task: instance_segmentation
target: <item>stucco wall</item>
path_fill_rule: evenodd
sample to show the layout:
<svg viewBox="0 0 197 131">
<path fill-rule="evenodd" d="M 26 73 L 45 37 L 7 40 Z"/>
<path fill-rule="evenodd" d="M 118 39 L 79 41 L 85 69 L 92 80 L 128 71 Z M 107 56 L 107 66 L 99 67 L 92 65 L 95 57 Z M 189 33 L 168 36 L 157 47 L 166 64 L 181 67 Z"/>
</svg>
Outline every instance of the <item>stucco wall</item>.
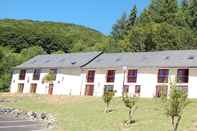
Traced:
<svg viewBox="0 0 197 131">
<path fill-rule="evenodd" d="M 85 89 L 85 85 L 90 83 L 87 83 L 86 80 L 86 75 L 88 71 L 89 70 L 96 70 L 95 76 L 94 87 L 94 96 L 102 96 L 104 89 L 104 85 L 114 85 L 114 90 L 116 90 L 117 91 L 116 96 L 121 96 L 122 94 L 123 88 L 122 90 L 123 84 L 123 80 L 124 80 L 124 85 L 129 85 L 129 93 L 134 95 L 135 85 L 140 85 L 141 87 L 140 97 L 154 97 L 156 94 L 156 86 L 159 85 L 170 85 L 170 82 L 175 81 L 175 79 L 177 74 L 177 70 L 178 69 L 174 68 L 169 69 L 169 79 L 168 83 L 163 84 L 157 82 L 158 72 L 159 68 L 138 68 L 137 81 L 136 83 L 127 83 L 127 71 L 126 73 L 125 71 L 125 76 L 123 71 L 121 68 L 115 68 L 103 69 L 105 68 L 102 69 L 84 69 L 83 74 L 83 86 L 82 95 L 84 95 Z M 187 83 L 179 83 L 176 85 L 187 85 L 188 87 L 188 97 L 191 98 L 197 98 L 197 70 L 196 68 L 192 68 L 190 69 L 189 70 L 189 82 Z M 116 70 L 115 81 L 114 83 L 106 83 L 106 74 L 108 69 L 112 69 Z M 130 69 L 137 69 L 135 68 L 127 68 Z M 168 92 L 170 91 L 168 87 Z M 124 79 L 124 75 L 125 77 L 125 81 Z"/>
<path fill-rule="evenodd" d="M 156 92 L 156 85 L 164 85 L 157 83 L 158 71 L 159 68 L 138 68 L 137 81 L 136 83 L 127 83 L 127 72 L 125 72 L 125 76 L 122 68 L 112 68 L 92 69 L 96 71 L 94 83 L 87 83 L 86 81 L 86 77 L 88 70 L 89 69 L 83 69 L 82 71 L 78 68 L 71 68 L 69 69 L 58 69 L 56 80 L 55 82 L 54 80 L 54 85 L 53 94 L 56 95 L 82 95 L 82 97 L 85 93 L 85 88 L 87 84 L 94 84 L 94 96 L 102 96 L 103 94 L 104 89 L 104 85 L 114 85 L 114 90 L 116 90 L 116 96 L 120 96 L 122 95 L 123 87 L 123 82 L 124 80 L 124 85 L 129 85 L 129 93 L 133 94 L 135 89 L 135 85 L 140 85 L 141 87 L 141 91 L 140 96 L 143 97 L 154 97 Z M 30 69 L 26 71 L 26 76 L 25 80 L 19 80 L 19 70 L 15 70 L 13 73 L 11 84 L 11 90 L 10 88 L 11 93 L 13 93 L 17 92 L 18 84 L 19 83 L 23 83 L 25 84 L 24 93 L 29 93 L 30 91 L 30 84 L 33 83 L 37 83 L 37 89 L 36 93 L 41 94 L 48 94 L 48 83 L 43 83 L 42 81 L 43 77 L 47 74 L 49 69 L 42 69 L 41 71 L 40 80 L 32 80 L 33 74 L 33 69 Z M 191 98 L 197 98 L 197 68 L 192 68 L 190 69 L 189 70 L 189 82 L 185 84 L 177 84 L 180 85 L 188 85 L 188 97 Z M 115 78 L 115 82 L 113 83 L 107 83 L 106 80 L 106 76 L 107 70 L 111 70 L 109 69 L 116 70 Z M 169 74 L 169 82 L 174 81 L 177 73 L 177 69 L 175 68 L 171 68 Z M 136 69 L 134 68 L 127 68 L 130 69 Z M 169 85 L 169 83 L 165 84 L 165 85 Z"/>
<path fill-rule="evenodd" d="M 80 69 L 58 69 L 57 72 L 56 80 L 52 83 L 54 84 L 53 90 L 53 94 L 56 95 L 80 95 L 81 76 Z M 40 79 L 38 80 L 33 80 L 33 69 L 30 69 L 26 70 L 26 75 L 25 80 L 19 80 L 19 76 L 20 70 L 16 70 L 14 71 L 12 76 L 11 87 L 10 89 L 11 93 L 16 93 L 18 88 L 18 84 L 20 83 L 24 83 L 24 88 L 23 93 L 30 93 L 30 86 L 32 83 L 36 83 L 37 84 L 37 88 L 36 93 L 39 94 L 48 94 L 48 88 L 49 84 L 47 83 L 43 83 L 42 81 L 45 75 L 48 73 L 49 69 L 41 69 Z"/>
</svg>

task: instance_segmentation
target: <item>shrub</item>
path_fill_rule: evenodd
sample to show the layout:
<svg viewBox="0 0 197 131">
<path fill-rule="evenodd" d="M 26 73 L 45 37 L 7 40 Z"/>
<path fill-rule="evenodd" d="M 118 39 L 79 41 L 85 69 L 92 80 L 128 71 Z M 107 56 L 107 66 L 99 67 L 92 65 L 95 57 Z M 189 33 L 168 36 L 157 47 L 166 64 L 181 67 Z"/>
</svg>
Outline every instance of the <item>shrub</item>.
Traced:
<svg viewBox="0 0 197 131">
<path fill-rule="evenodd" d="M 104 102 L 106 105 L 104 112 L 106 113 L 111 112 L 111 109 L 109 107 L 112 99 L 114 95 L 114 92 L 112 91 L 106 91 L 105 93 L 104 91 L 103 98 Z"/>
<path fill-rule="evenodd" d="M 125 106 L 129 109 L 128 114 L 128 120 L 124 123 L 127 124 L 131 124 L 135 122 L 133 119 L 134 114 L 137 108 L 136 104 L 137 100 L 136 102 L 136 96 L 128 96 L 128 94 L 125 94 L 122 99 L 124 103 Z"/>
<path fill-rule="evenodd" d="M 171 83 L 170 86 L 170 93 L 169 98 L 166 98 L 162 97 L 162 100 L 164 104 L 164 107 L 166 115 L 171 118 L 172 131 L 177 131 L 182 117 L 183 112 L 185 108 L 189 103 L 188 99 L 187 98 L 187 93 L 184 91 L 180 89 L 176 86 L 176 83 Z"/>
</svg>

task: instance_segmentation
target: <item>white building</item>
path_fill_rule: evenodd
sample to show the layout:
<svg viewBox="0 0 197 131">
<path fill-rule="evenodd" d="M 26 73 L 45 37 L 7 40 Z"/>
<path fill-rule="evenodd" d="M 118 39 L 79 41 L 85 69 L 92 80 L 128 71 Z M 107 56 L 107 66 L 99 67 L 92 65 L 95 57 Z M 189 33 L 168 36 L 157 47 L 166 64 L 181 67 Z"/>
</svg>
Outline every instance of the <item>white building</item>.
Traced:
<svg viewBox="0 0 197 131">
<path fill-rule="evenodd" d="M 188 92 L 188 98 L 197 98 L 197 50 L 184 50 L 180 51 L 169 51 L 151 52 L 129 53 L 78 53 L 62 55 L 52 55 L 38 56 L 23 64 L 16 67 L 13 76 L 11 86 L 11 93 L 20 92 L 26 93 L 35 92 L 41 94 L 47 94 L 51 91 L 49 87 L 53 87 L 53 94 L 70 95 L 85 95 L 102 96 L 105 89 L 106 90 L 116 90 L 116 96 L 121 96 L 123 92 L 128 92 L 132 94 L 135 94 L 141 97 L 149 97 L 160 96 L 161 89 L 164 93 L 169 94 L 169 85 L 171 81 L 177 81 L 177 87 Z M 52 86 L 42 82 L 42 78 L 47 73 L 49 69 L 57 69 L 57 77 Z M 40 72 L 40 79 L 35 81 L 33 78 L 39 68 Z M 71 60 L 75 60 L 77 66 L 68 66 L 64 63 L 74 62 Z M 26 74 L 24 80 L 19 80 L 20 76 L 25 76 L 22 74 Z M 76 56 L 75 59 L 66 56 L 72 56 Z M 59 60 L 54 61 L 54 57 Z M 51 62 L 53 66 L 49 64 Z"/>
</svg>

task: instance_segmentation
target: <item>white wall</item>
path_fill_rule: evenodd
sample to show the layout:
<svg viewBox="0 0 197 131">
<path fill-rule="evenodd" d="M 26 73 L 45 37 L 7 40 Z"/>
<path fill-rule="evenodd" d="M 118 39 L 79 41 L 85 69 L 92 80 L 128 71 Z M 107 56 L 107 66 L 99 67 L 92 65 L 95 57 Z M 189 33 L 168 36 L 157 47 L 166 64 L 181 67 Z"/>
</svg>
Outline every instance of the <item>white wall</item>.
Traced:
<svg viewBox="0 0 197 131">
<path fill-rule="evenodd" d="M 143 97 L 154 97 L 156 94 L 156 86 L 159 85 L 167 85 L 169 86 L 170 81 L 174 81 L 176 77 L 177 73 L 177 69 L 175 68 L 169 69 L 169 79 L 168 83 L 160 84 L 162 83 L 157 83 L 158 72 L 159 68 L 138 68 L 137 81 L 136 83 L 127 83 L 127 73 L 126 71 L 125 76 L 124 85 L 129 85 L 129 93 L 134 95 L 135 85 L 140 85 L 141 87 L 141 91 L 140 96 Z M 116 90 L 117 91 L 116 96 L 121 96 L 122 94 L 123 81 L 124 77 L 124 73 L 122 69 L 120 68 L 108 68 L 110 69 L 102 68 L 104 69 L 84 69 L 83 72 L 83 84 L 82 95 L 84 95 L 85 89 L 85 85 L 90 83 L 87 83 L 86 80 L 86 75 L 88 71 L 89 70 L 94 70 L 96 71 L 95 75 L 94 88 L 94 96 L 101 96 L 103 95 L 104 85 L 114 85 L 114 90 Z M 189 82 L 185 84 L 186 83 L 180 83 L 176 85 L 187 85 L 188 87 L 188 97 L 191 98 L 197 98 L 197 69 L 195 68 L 191 69 L 189 69 Z M 112 69 L 116 70 L 115 82 L 113 83 L 106 83 L 106 76 L 107 70 L 109 70 Z M 137 69 L 135 68 L 127 68 L 130 69 Z M 170 91 L 168 87 L 168 92 Z"/>
<path fill-rule="evenodd" d="M 56 81 L 54 81 L 54 85 L 53 94 L 56 95 L 84 95 L 85 93 L 85 86 L 90 83 L 86 82 L 86 75 L 88 71 L 88 69 L 83 69 L 82 73 L 79 68 L 71 68 L 69 69 L 58 69 L 57 78 L 56 76 Z M 114 90 L 116 90 L 117 91 L 116 96 L 120 96 L 122 95 L 123 85 L 124 74 L 122 68 L 111 68 L 107 69 L 94 69 L 96 70 L 94 83 L 90 84 L 94 84 L 94 96 L 102 96 L 103 94 L 104 89 L 104 85 L 114 85 Z M 143 97 L 154 97 L 155 95 L 156 89 L 156 85 L 164 85 L 157 83 L 157 79 L 158 69 L 160 68 L 138 68 L 137 81 L 136 83 L 127 83 L 127 71 L 125 74 L 125 80 L 124 85 L 129 85 L 129 92 L 133 94 L 135 89 L 135 85 L 141 85 L 141 91 L 140 96 Z M 37 89 L 36 93 L 41 94 L 48 94 L 48 83 L 43 83 L 42 81 L 43 77 L 47 74 L 49 69 L 41 69 L 41 71 L 40 80 L 32 80 L 33 74 L 33 69 L 29 69 L 26 73 L 26 77 L 25 80 L 19 80 L 19 70 L 15 70 L 13 73 L 10 92 L 13 93 L 17 92 L 18 84 L 19 83 L 23 83 L 25 84 L 24 93 L 29 93 L 30 91 L 30 84 L 33 83 L 37 83 Z M 185 84 L 177 84 L 180 85 L 188 85 L 188 97 L 191 98 L 197 98 L 197 68 L 192 68 L 190 69 L 189 70 L 189 82 Z M 106 80 L 106 76 L 107 70 L 111 70 L 110 69 L 116 70 L 115 78 L 115 82 L 113 83 L 107 83 Z M 177 73 L 177 69 L 173 68 L 174 69 L 170 69 L 169 78 L 169 82 L 175 80 L 175 79 Z M 130 69 L 136 69 L 134 68 L 127 68 Z M 165 84 L 165 85 L 169 85 L 169 83 Z"/>
<path fill-rule="evenodd" d="M 56 80 L 52 83 L 54 84 L 53 90 L 53 94 L 56 95 L 80 95 L 81 76 L 80 69 L 74 69 L 70 68 L 72 69 L 58 69 L 57 72 Z M 34 70 L 33 69 L 30 69 L 26 70 L 26 75 L 25 80 L 19 80 L 19 76 L 20 70 L 16 70 L 13 72 L 10 91 L 12 93 L 16 93 L 18 88 L 18 84 L 20 83 L 24 83 L 24 88 L 23 93 L 30 93 L 30 85 L 33 83 L 37 83 L 37 88 L 36 93 L 39 94 L 48 94 L 48 88 L 49 84 L 47 83 L 43 83 L 43 81 L 42 81 L 45 75 L 48 73 L 49 69 L 41 69 L 40 79 L 38 80 L 33 80 L 33 74 Z"/>
</svg>

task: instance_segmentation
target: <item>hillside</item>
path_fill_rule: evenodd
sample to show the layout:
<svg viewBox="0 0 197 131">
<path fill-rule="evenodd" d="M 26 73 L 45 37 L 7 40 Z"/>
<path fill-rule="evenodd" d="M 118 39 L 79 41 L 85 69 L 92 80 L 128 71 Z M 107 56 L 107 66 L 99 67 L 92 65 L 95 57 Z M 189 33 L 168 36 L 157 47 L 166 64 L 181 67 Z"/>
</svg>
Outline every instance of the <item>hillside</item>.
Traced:
<svg viewBox="0 0 197 131">
<path fill-rule="evenodd" d="M 104 44 L 106 37 L 101 33 L 95 30 L 82 26 L 72 24 L 62 23 L 48 22 L 44 22 L 28 20 L 23 20 L 3 19 L 5 20 L 0 20 L 0 46 L 7 46 L 13 49 L 14 49 L 15 52 L 19 52 L 23 49 L 32 46 L 39 46 L 43 48 L 47 53 L 49 53 L 60 50 L 66 52 L 86 51 L 90 51 L 94 50 L 94 51 L 100 47 L 104 47 L 100 44 Z"/>
</svg>

